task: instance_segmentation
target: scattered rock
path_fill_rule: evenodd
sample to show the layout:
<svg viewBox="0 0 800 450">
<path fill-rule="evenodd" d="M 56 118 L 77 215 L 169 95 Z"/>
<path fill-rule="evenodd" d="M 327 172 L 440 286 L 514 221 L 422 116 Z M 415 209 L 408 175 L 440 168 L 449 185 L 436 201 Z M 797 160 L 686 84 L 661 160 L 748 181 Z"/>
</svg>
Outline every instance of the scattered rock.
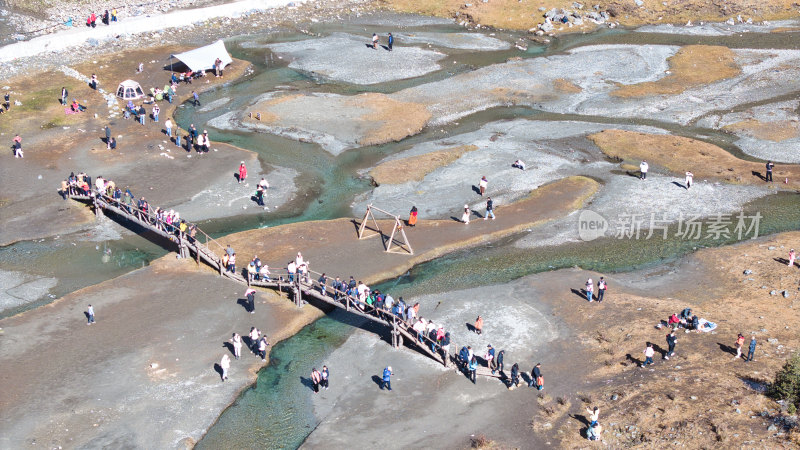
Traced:
<svg viewBox="0 0 800 450">
<path fill-rule="evenodd" d="M 770 291 L 770 295 L 772 296 L 777 295 L 777 290 L 774 290 L 774 289 Z"/>
<path fill-rule="evenodd" d="M 784 298 L 789 298 L 790 296 L 789 292 L 787 291 L 789 290 L 784 290 L 782 295 L 783 295 Z"/>
<path fill-rule="evenodd" d="M 614 394 L 611 396 L 611 400 L 614 401 L 618 400 L 619 397 L 618 394 Z"/>
<path fill-rule="evenodd" d="M 752 270 L 748 269 L 746 271 L 745 269 L 743 273 L 744 275 L 748 275 L 752 274 Z"/>
</svg>

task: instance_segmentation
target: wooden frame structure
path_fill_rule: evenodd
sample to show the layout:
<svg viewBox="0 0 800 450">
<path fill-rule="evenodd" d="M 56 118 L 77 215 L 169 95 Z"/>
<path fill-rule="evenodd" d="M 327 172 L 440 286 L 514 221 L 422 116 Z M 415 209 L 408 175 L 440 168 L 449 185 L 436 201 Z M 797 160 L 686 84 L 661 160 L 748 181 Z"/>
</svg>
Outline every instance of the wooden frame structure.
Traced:
<svg viewBox="0 0 800 450">
<path fill-rule="evenodd" d="M 387 239 L 383 241 L 385 252 L 393 252 L 392 246 L 403 250 L 409 254 L 413 255 L 413 250 L 405 233 L 403 224 L 399 216 L 393 214 L 369 204 L 359 227 L 358 239 L 365 238 L 364 234 L 368 220 L 371 220 L 374 225 L 374 230 L 383 240 L 385 235 L 381 230 L 379 225 L 373 214 L 373 210 L 386 215 L 394 219 L 394 224 L 391 233 Z M 395 235 L 402 237 L 402 241 L 395 242 Z M 376 234 L 371 234 L 365 237 L 371 237 Z"/>
</svg>

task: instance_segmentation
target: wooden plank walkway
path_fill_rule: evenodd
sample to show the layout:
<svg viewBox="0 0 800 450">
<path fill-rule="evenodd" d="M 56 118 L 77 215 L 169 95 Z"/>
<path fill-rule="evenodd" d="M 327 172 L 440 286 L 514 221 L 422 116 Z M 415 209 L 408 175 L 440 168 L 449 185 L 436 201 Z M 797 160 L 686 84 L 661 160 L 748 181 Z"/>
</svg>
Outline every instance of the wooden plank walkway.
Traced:
<svg viewBox="0 0 800 450">
<path fill-rule="evenodd" d="M 265 280 L 252 280 L 240 274 L 226 271 L 221 256 L 226 248 L 195 226 L 194 236 L 188 236 L 175 226 L 159 221 L 151 211 L 144 211 L 133 205 L 125 204 L 118 200 L 97 192 L 88 195 L 65 193 L 71 199 L 92 203 L 96 214 L 100 216 L 109 212 L 124 220 L 134 223 L 150 232 L 175 244 L 178 252 L 182 257 L 194 257 L 197 263 L 203 262 L 224 276 L 242 284 L 292 293 L 296 306 L 301 307 L 305 302 L 303 298 L 312 298 L 323 303 L 346 311 L 390 328 L 393 348 L 414 347 L 420 352 L 440 363 L 444 363 L 442 354 L 431 349 L 431 340 L 425 335 L 420 343 L 416 332 L 410 323 L 385 310 L 381 310 L 361 302 L 357 298 L 326 285 L 324 295 L 322 287 L 317 280 L 321 274 L 309 270 L 309 277 L 283 275 Z M 449 360 L 454 361 L 452 355 Z M 220 252 L 219 256 L 215 250 Z"/>
</svg>

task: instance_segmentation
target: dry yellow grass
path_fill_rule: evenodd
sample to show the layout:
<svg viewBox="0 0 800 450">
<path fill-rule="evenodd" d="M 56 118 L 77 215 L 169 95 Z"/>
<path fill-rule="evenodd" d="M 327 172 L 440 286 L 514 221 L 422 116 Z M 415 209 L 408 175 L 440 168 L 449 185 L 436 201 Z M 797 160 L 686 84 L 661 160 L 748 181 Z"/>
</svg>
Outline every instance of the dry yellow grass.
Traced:
<svg viewBox="0 0 800 450">
<path fill-rule="evenodd" d="M 446 166 L 455 161 L 464 154 L 479 149 L 474 145 L 464 145 L 447 149 L 410 157 L 388 161 L 377 166 L 370 171 L 372 178 L 379 184 L 401 184 L 410 181 L 419 181 L 434 170 L 440 167 Z"/>
<path fill-rule="evenodd" d="M 561 92 L 568 93 L 578 93 L 582 91 L 581 87 L 568 80 L 561 78 L 553 80 L 553 88 Z"/>
<path fill-rule="evenodd" d="M 650 163 L 663 167 L 680 176 L 687 170 L 692 171 L 696 180 L 707 178 L 721 179 L 729 182 L 745 184 L 759 184 L 764 182 L 758 177 L 753 175 L 754 171 L 764 174 L 765 168 L 763 163 L 746 161 L 735 157 L 718 146 L 694 139 L 678 136 L 649 134 L 645 133 L 611 129 L 587 136 L 608 156 L 625 160 L 646 160 Z M 777 165 L 774 171 L 774 180 L 779 181 L 785 177 L 789 179 L 789 184 L 782 186 L 796 189 L 800 187 L 800 165 Z"/>
<path fill-rule="evenodd" d="M 731 131 L 740 131 L 750 136 L 760 139 L 769 140 L 775 142 L 779 142 L 800 136 L 800 122 L 792 121 L 762 122 L 752 119 L 738 122 L 723 127 L 723 129 Z"/>
<path fill-rule="evenodd" d="M 294 94 L 290 95 L 286 95 L 273 98 L 259 102 L 251 107 L 248 111 L 249 115 L 242 119 L 246 122 L 259 123 L 275 123 L 280 119 L 279 116 L 272 112 L 268 111 L 269 108 L 276 105 L 293 100 L 302 96 L 301 94 Z M 260 112 L 260 120 L 256 117 Z"/>
<path fill-rule="evenodd" d="M 398 141 L 404 138 L 418 133 L 424 128 L 431 117 L 430 113 L 424 105 L 410 102 L 400 102 L 380 93 L 368 93 L 354 96 L 348 101 L 351 105 L 368 109 L 370 111 L 358 119 L 376 124 L 375 127 L 366 132 L 364 136 L 358 141 L 359 145 L 365 146 L 381 144 L 393 141 Z"/>
<path fill-rule="evenodd" d="M 787 448 L 785 438 L 768 431 L 761 418 L 750 418 L 765 410 L 776 410 L 775 402 L 747 386 L 747 381 L 769 381 L 800 342 L 798 334 L 786 325 L 797 323 L 800 318 L 796 293 L 797 267 L 790 268 L 781 260 L 800 238 L 800 232 L 791 232 L 725 247 L 702 250 L 691 256 L 672 281 L 669 297 L 634 293 L 621 286 L 613 295 L 613 308 L 587 304 L 565 306 L 571 320 L 583 331 L 576 340 L 593 354 L 592 373 L 586 382 L 599 381 L 589 393 L 601 409 L 600 422 L 604 427 L 608 447 L 663 448 L 676 440 L 693 448 L 731 448 L 745 440 L 760 442 L 757 448 Z M 718 324 L 716 334 L 677 332 L 676 356 L 665 361 L 657 350 L 653 370 L 638 368 L 634 361 L 642 362 L 645 343 L 651 342 L 665 350 L 667 329 L 655 330 L 654 324 L 689 306 L 700 316 Z M 562 421 L 540 413 L 540 421 L 552 421 L 559 448 L 587 448 L 586 440 L 578 432 L 585 424 L 567 417 Z M 756 362 L 749 364 L 732 360 L 731 350 L 738 332 L 747 335 L 763 327 L 768 333 L 757 333 Z M 791 297 L 771 296 L 762 286 L 790 292 Z M 584 415 L 584 405 L 578 404 L 570 410 L 575 415 Z M 743 278 L 743 269 L 752 269 L 753 273 Z"/>
<path fill-rule="evenodd" d="M 660 80 L 629 85 L 622 85 L 610 94 L 617 97 L 639 97 L 651 95 L 672 95 L 681 93 L 692 87 L 708 84 L 740 74 L 741 70 L 734 60 L 735 54 L 731 49 L 721 46 L 692 45 L 683 47 L 674 55 L 668 59 L 671 73 Z"/>
</svg>

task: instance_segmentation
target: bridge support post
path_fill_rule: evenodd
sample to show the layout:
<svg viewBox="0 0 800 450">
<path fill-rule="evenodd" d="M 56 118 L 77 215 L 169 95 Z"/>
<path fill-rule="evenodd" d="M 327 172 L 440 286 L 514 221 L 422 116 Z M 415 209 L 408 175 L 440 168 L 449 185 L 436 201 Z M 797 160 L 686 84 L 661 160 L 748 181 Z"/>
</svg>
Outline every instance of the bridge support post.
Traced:
<svg viewBox="0 0 800 450">
<path fill-rule="evenodd" d="M 296 306 L 301 307 L 302 305 L 302 296 L 301 285 L 299 276 L 297 276 L 295 282 L 295 302 Z"/>
<path fill-rule="evenodd" d="M 397 323 L 396 316 L 392 314 L 392 346 L 393 348 L 397 348 L 399 347 L 398 342 L 399 332 L 397 328 Z"/>
<path fill-rule="evenodd" d="M 94 209 L 97 218 L 99 218 L 103 217 L 103 212 L 97 200 L 96 196 L 93 201 Z"/>
</svg>

